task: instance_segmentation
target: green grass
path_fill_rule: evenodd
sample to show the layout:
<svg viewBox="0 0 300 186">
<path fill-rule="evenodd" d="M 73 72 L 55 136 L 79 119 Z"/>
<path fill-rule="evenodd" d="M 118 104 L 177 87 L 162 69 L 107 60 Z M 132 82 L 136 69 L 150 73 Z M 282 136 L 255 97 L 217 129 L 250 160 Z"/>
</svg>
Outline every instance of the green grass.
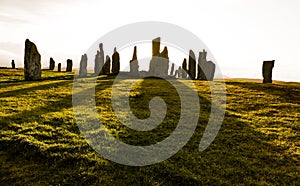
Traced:
<svg viewBox="0 0 300 186">
<path fill-rule="evenodd" d="M 241 184 L 276 185 L 300 185 L 299 173 L 300 169 L 300 83 L 275 82 L 271 85 L 252 80 L 226 80 L 227 96 L 226 112 L 223 124 L 218 135 L 210 146 L 204 152 L 199 152 L 199 142 L 202 136 L 208 120 L 210 108 L 210 89 L 207 82 L 195 81 L 201 104 L 201 112 L 196 131 L 188 143 L 176 154 L 167 160 L 157 164 L 143 167 L 132 167 L 118 164 L 105 159 L 96 153 L 87 143 L 77 127 L 72 106 L 72 95 L 73 73 L 43 71 L 43 79 L 39 81 L 24 81 L 22 70 L 0 69 L 0 124 L 1 128 L 0 137 L 0 158 L 1 170 L 0 185 L 8 185 L 12 184 L 23 185 L 199 185 L 203 184 L 216 185 L 237 185 Z M 97 79 L 96 94 L 96 104 L 101 119 L 110 133 L 120 140 L 133 145 L 150 145 L 162 140 L 171 134 L 177 125 L 179 108 L 178 103 L 178 96 L 171 85 L 165 81 L 158 79 L 147 79 L 138 83 L 130 93 L 130 103 L 133 113 L 140 118 L 147 118 L 150 113 L 147 106 L 152 97 L 159 95 L 166 101 L 168 111 L 165 119 L 158 127 L 150 131 L 144 132 L 135 131 L 121 124 L 113 113 L 110 102 L 111 88 L 114 78 L 102 76 Z"/>
</svg>

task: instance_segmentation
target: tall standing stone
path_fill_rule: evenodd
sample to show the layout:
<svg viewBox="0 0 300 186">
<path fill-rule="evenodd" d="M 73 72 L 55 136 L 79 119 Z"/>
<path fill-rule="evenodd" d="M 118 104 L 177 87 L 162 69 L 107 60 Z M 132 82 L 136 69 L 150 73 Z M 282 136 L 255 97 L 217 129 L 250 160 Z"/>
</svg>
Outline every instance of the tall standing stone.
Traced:
<svg viewBox="0 0 300 186">
<path fill-rule="evenodd" d="M 139 75 L 139 67 L 137 57 L 137 48 L 135 45 L 134 48 L 132 59 L 130 61 L 130 73 L 135 76 Z"/>
<path fill-rule="evenodd" d="M 115 76 L 116 75 L 119 73 L 120 69 L 120 56 L 116 49 L 116 46 L 114 49 L 114 52 L 112 56 L 112 72 Z"/>
<path fill-rule="evenodd" d="M 103 68 L 103 74 L 106 75 L 110 74 L 110 69 L 111 61 L 109 56 L 107 54 L 106 58 Z"/>
<path fill-rule="evenodd" d="M 171 68 L 170 75 L 173 76 L 174 70 L 174 63 L 172 63 Z"/>
<path fill-rule="evenodd" d="M 96 75 L 100 75 L 103 74 L 103 69 L 102 69 L 104 65 L 104 56 L 103 43 L 100 43 L 99 46 L 100 51 L 98 50 L 96 55 L 95 58 L 94 74 Z"/>
<path fill-rule="evenodd" d="M 87 75 L 87 61 L 88 59 L 86 54 L 85 54 L 81 56 L 80 67 L 79 72 L 79 76 L 82 77 L 86 77 Z"/>
<path fill-rule="evenodd" d="M 58 63 L 58 72 L 61 72 L 61 63 Z"/>
<path fill-rule="evenodd" d="M 191 79 L 194 80 L 196 76 L 196 62 L 195 58 L 196 58 L 194 53 L 191 49 L 189 52 L 189 62 L 188 66 L 189 64 L 188 72 Z"/>
<path fill-rule="evenodd" d="M 28 39 L 26 39 L 25 43 L 25 47 L 24 64 L 24 72 L 25 80 L 36 80 L 41 79 L 41 56 L 38 51 L 36 45 Z"/>
<path fill-rule="evenodd" d="M 66 72 L 72 72 L 73 63 L 71 59 L 68 59 L 67 62 Z"/>
<path fill-rule="evenodd" d="M 272 71 L 274 66 L 275 60 L 271 60 L 273 61 L 264 61 L 263 64 L 262 72 L 263 76 L 263 83 L 272 83 Z"/>
<path fill-rule="evenodd" d="M 15 63 L 13 59 L 11 63 L 12 69 L 15 69 Z"/>
<path fill-rule="evenodd" d="M 184 79 L 188 78 L 187 77 L 187 65 L 186 58 L 185 57 L 182 64 L 182 68 L 181 77 Z"/>
<path fill-rule="evenodd" d="M 166 46 L 161 53 L 160 51 L 160 37 L 159 37 L 152 40 L 152 57 L 150 61 L 149 68 L 149 74 L 155 76 L 163 76 L 163 77 L 168 75 L 169 63 L 168 50 Z"/>
<path fill-rule="evenodd" d="M 54 70 L 55 66 L 55 62 L 53 58 L 51 56 L 49 64 L 49 68 L 50 70 Z"/>
<path fill-rule="evenodd" d="M 198 65 L 198 74 L 197 79 L 204 80 L 213 81 L 215 72 L 215 64 L 211 61 L 207 61 L 206 56 L 207 58 L 207 51 L 203 50 L 202 52 L 199 52 Z"/>
</svg>

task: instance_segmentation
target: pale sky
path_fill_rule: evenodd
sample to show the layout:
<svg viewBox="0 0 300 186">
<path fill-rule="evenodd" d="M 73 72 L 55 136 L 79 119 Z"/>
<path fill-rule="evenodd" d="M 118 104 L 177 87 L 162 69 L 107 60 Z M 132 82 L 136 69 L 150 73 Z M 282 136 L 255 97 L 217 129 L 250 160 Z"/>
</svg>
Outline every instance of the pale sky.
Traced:
<svg viewBox="0 0 300 186">
<path fill-rule="evenodd" d="M 77 67 L 81 57 L 90 47 L 96 41 L 105 34 L 121 26 L 132 23 L 144 21 L 160 21 L 175 24 L 190 31 L 199 37 L 208 47 L 221 69 L 224 76 L 235 78 L 262 78 L 261 72 L 262 62 L 266 60 L 275 60 L 275 66 L 273 70 L 273 80 L 296 81 L 300 82 L 300 62 L 299 58 L 300 30 L 300 0 L 212 0 L 198 1 L 186 0 L 182 1 L 154 0 L 150 1 L 132 0 L 109 1 L 89 0 L 84 1 L 68 0 L 53 0 L 49 1 L 37 0 L 0 0 L 0 66 L 10 66 L 11 60 L 14 59 L 17 67 L 23 66 L 24 44 L 26 37 L 36 44 L 41 55 L 43 68 L 47 68 L 49 64 L 49 58 L 53 57 L 56 63 L 61 62 L 64 67 L 68 58 L 73 59 L 74 66 Z M 127 64 L 132 55 L 132 49 L 128 49 L 126 55 L 121 52 L 121 64 Z M 177 55 L 169 51 L 170 59 Z M 195 51 L 197 59 L 199 51 Z"/>
</svg>

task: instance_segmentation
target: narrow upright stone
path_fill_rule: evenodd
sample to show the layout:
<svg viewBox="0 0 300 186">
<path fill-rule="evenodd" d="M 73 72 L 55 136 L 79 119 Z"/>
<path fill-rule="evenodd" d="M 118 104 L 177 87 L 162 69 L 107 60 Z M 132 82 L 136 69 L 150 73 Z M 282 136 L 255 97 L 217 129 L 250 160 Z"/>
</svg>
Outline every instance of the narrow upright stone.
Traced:
<svg viewBox="0 0 300 186">
<path fill-rule="evenodd" d="M 49 68 L 50 70 L 54 70 L 55 66 L 55 62 L 51 56 L 49 64 Z"/>
<path fill-rule="evenodd" d="M 275 60 L 271 60 L 273 61 L 264 61 L 263 64 L 262 72 L 263 76 L 263 83 L 272 83 L 272 71 L 274 66 Z"/>
<path fill-rule="evenodd" d="M 71 59 L 68 59 L 67 62 L 66 72 L 72 72 L 73 63 Z"/>
<path fill-rule="evenodd" d="M 185 57 L 182 64 L 182 68 L 181 77 L 184 79 L 188 78 L 187 77 L 187 65 L 186 58 Z"/>
<path fill-rule="evenodd" d="M 137 48 L 135 45 L 134 48 L 132 59 L 130 61 L 130 73 L 135 76 L 139 75 L 139 67 L 137 57 Z"/>
<path fill-rule="evenodd" d="M 15 63 L 13 59 L 11 63 L 12 69 L 15 69 Z"/>
<path fill-rule="evenodd" d="M 106 58 L 103 68 L 103 74 L 107 75 L 110 74 L 110 69 L 111 61 L 109 56 L 107 54 Z"/>
<path fill-rule="evenodd" d="M 25 80 L 37 80 L 41 79 L 41 56 L 38 51 L 36 45 L 28 39 L 26 39 L 25 44 L 24 64 L 24 72 Z"/>
<path fill-rule="evenodd" d="M 174 63 L 172 63 L 171 68 L 170 75 L 173 76 L 174 70 Z"/>
<path fill-rule="evenodd" d="M 61 72 L 61 63 L 58 63 L 58 72 Z"/>
<path fill-rule="evenodd" d="M 194 53 L 191 49 L 189 52 L 189 65 L 188 63 L 189 67 L 188 72 L 191 79 L 194 80 L 196 76 L 196 58 Z"/>
<path fill-rule="evenodd" d="M 115 76 L 116 75 L 119 73 L 120 69 L 120 56 L 116 49 L 116 46 L 114 49 L 114 52 L 112 56 L 112 72 Z"/>
<path fill-rule="evenodd" d="M 103 45 L 101 42 L 99 45 L 100 52 L 98 49 L 97 52 L 97 53 L 95 57 L 95 61 L 94 72 L 95 75 L 99 75 L 103 74 L 103 70 L 100 70 L 103 68 L 104 64 L 104 54 Z"/>
<path fill-rule="evenodd" d="M 80 67 L 79 72 L 79 76 L 82 77 L 86 77 L 87 75 L 87 61 L 88 59 L 86 54 L 85 54 L 81 56 Z"/>
</svg>

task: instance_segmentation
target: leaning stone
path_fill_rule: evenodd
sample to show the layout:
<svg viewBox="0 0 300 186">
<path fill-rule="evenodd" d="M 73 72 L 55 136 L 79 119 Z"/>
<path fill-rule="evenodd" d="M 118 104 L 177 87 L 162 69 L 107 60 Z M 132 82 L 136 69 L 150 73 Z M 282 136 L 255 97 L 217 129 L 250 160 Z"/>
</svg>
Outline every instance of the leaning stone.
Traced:
<svg viewBox="0 0 300 186">
<path fill-rule="evenodd" d="M 36 45 L 28 39 L 26 39 L 25 43 L 25 47 L 24 64 L 24 72 L 25 80 L 37 80 L 41 79 L 41 56 L 38 51 Z"/>
</svg>

